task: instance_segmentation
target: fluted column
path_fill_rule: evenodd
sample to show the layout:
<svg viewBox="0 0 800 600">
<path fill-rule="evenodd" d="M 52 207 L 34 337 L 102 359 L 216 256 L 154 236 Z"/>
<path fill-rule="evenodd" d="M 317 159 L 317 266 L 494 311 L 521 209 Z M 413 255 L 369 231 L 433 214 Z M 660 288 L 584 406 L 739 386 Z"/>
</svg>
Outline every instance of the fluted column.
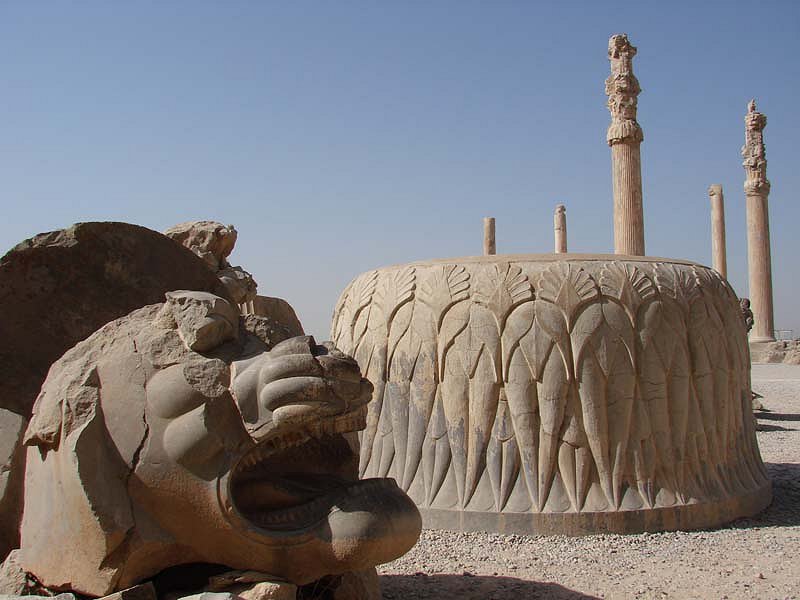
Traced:
<svg viewBox="0 0 800 600">
<path fill-rule="evenodd" d="M 718 184 L 714 184 L 709 187 L 708 192 L 710 198 L 711 208 L 712 259 L 712 266 L 720 274 L 727 279 L 726 242 L 725 222 L 724 207 L 724 200 L 722 186 Z"/>
<path fill-rule="evenodd" d="M 750 336 L 751 342 L 774 341 L 773 299 L 768 204 L 770 184 L 766 176 L 767 163 L 763 138 L 763 131 L 767 122 L 766 116 L 756 111 L 755 101 L 751 100 L 745 120 L 745 144 L 742 149 L 743 164 L 746 174 L 744 188 L 746 199 L 748 243 L 749 291 L 754 323 Z"/>
<path fill-rule="evenodd" d="M 483 255 L 492 255 L 496 254 L 495 225 L 495 217 L 485 217 L 483 220 Z"/>
<path fill-rule="evenodd" d="M 565 207 L 562 203 L 556 206 L 554 214 L 554 253 L 567 253 L 567 231 Z"/>
<path fill-rule="evenodd" d="M 636 120 L 638 96 L 641 89 L 632 69 L 632 59 L 638 50 L 629 41 L 626 34 L 616 34 L 609 39 L 608 55 L 611 62 L 611 74 L 604 83 L 612 120 L 607 132 L 607 142 L 611 148 L 614 207 L 614 249 L 616 254 L 645 255 L 642 193 L 640 147 L 644 133 Z"/>
</svg>

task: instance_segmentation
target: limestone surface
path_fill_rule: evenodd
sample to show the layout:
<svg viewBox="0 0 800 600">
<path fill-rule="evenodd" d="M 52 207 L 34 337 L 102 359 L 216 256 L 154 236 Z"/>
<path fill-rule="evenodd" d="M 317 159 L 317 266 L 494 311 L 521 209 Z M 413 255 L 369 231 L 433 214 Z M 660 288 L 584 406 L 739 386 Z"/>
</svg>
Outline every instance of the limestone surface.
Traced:
<svg viewBox="0 0 800 600">
<path fill-rule="evenodd" d="M 165 231 L 164 235 L 176 241 L 189 249 L 202 259 L 215 271 L 227 290 L 230 297 L 238 304 L 250 302 L 255 298 L 257 285 L 251 274 L 246 271 L 241 267 L 230 265 L 227 259 L 233 250 L 238 236 L 236 229 L 231 225 L 225 225 L 219 222 L 203 220 L 204 221 L 190 221 L 173 226 Z"/>
<path fill-rule="evenodd" d="M 293 337 L 271 347 L 245 327 L 234 305 L 205 293 L 174 291 L 164 303 L 144 307 L 105 325 L 54 363 L 38 397 L 25 436 L 27 451 L 24 513 L 21 530 L 21 565 L 46 587 L 100 597 L 129 587 L 175 565 L 202 563 L 272 574 L 276 579 L 301 586 L 325 576 L 365 569 L 397 557 L 415 544 L 421 525 L 417 508 L 391 479 L 358 480 L 354 433 L 363 426 L 372 387 L 361 375 L 357 364 L 330 345 L 319 345 L 310 337 Z"/>
<path fill-rule="evenodd" d="M 711 231 L 712 241 L 712 265 L 723 277 L 727 277 L 726 238 L 724 204 L 724 199 L 722 186 L 718 184 L 714 184 L 709 187 L 708 192 L 710 198 L 711 210 L 711 223 L 712 227 Z"/>
<path fill-rule="evenodd" d="M 375 388 L 361 442 L 361 476 L 393 476 L 417 503 L 428 526 L 449 529 L 578 534 L 602 531 L 630 532 L 709 527 L 758 512 L 770 502 L 771 489 L 756 443 L 752 412 L 747 339 L 736 294 L 716 271 L 693 263 L 657 258 L 559 254 L 480 257 L 414 263 L 368 272 L 356 278 L 344 292 L 335 310 L 332 335 L 338 347 L 355 357 Z"/>
<path fill-rule="evenodd" d="M 3 343 L 0 347 L 0 482 L 0 560 L 19 542 L 18 528 L 21 511 L 24 453 L 17 452 L 17 435 L 20 419 L 27 419 L 51 364 L 69 349 L 108 322 L 144 305 L 163 302 L 165 292 L 185 288 L 227 294 L 214 272 L 198 257 L 158 232 L 126 223 L 96 222 L 76 224 L 66 229 L 40 234 L 17 245 L 0 259 L 0 333 Z M 19 418 L 5 412 L 17 413 Z"/>
<path fill-rule="evenodd" d="M 0 408 L 0 558 L 4 557 L 19 544 L 19 522 L 21 514 L 22 500 L 22 485 L 24 469 L 24 457 L 25 453 L 21 443 L 24 432 L 28 421 L 23 417 L 6 409 Z"/>
<path fill-rule="evenodd" d="M 27 417 L 50 367 L 62 354 L 105 324 L 145 305 L 163 302 L 165 292 L 177 289 L 190 289 L 226 295 L 214 273 L 193 254 L 157 232 L 133 224 L 106 222 L 77 223 L 66 229 L 40 234 L 17 245 L 0 259 L 0 308 L 4 317 L 0 321 L 0 406 Z"/>
<path fill-rule="evenodd" d="M 304 335 L 305 333 L 301 323 L 291 305 L 283 299 L 279 298 L 263 296 L 255 296 L 255 298 L 252 303 L 253 314 L 270 319 L 285 328 L 291 337 Z"/>
</svg>

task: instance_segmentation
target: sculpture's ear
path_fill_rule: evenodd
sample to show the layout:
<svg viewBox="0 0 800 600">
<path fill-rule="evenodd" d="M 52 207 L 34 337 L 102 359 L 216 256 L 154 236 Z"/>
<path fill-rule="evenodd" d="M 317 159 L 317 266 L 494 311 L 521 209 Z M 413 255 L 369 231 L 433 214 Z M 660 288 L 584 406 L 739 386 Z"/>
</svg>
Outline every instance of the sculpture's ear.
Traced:
<svg viewBox="0 0 800 600">
<path fill-rule="evenodd" d="M 87 415 L 87 408 L 99 402 L 99 392 L 100 382 L 96 367 L 91 367 L 76 381 L 67 381 L 65 376 L 72 377 L 72 371 L 66 369 L 57 375 L 54 382 L 50 382 L 49 376 L 34 405 L 32 416 L 24 437 L 24 445 L 37 446 L 45 451 L 58 448 L 61 438 L 83 422 Z"/>
</svg>

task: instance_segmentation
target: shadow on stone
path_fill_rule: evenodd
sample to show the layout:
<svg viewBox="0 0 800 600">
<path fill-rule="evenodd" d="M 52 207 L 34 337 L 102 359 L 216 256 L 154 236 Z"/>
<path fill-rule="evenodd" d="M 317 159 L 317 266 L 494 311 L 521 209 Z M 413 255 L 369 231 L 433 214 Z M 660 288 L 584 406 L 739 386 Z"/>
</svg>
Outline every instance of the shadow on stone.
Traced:
<svg viewBox="0 0 800 600">
<path fill-rule="evenodd" d="M 794 428 L 783 427 L 783 426 L 766 423 L 757 422 L 756 426 L 756 430 L 764 432 L 783 431 L 796 431 L 796 429 Z"/>
<path fill-rule="evenodd" d="M 502 576 L 485 576 L 442 574 L 429 575 L 423 574 L 413 575 L 381 575 L 382 595 L 384 599 L 403 600 L 438 598 L 457 598 L 461 600 L 517 600 L 522 598 L 529 599 L 568 600 L 591 600 L 597 598 L 571 590 L 555 583 L 532 581 Z"/>
<path fill-rule="evenodd" d="M 786 413 L 774 413 L 767 411 L 760 411 L 756 414 L 757 420 L 782 421 L 795 421 L 800 422 L 800 414 Z"/>
<path fill-rule="evenodd" d="M 773 501 L 769 507 L 754 517 L 739 519 L 731 524 L 730 528 L 756 528 L 800 525 L 800 516 L 797 512 L 796 506 L 800 506 L 800 464 L 794 463 L 765 463 L 769 475 L 773 482 Z"/>
</svg>

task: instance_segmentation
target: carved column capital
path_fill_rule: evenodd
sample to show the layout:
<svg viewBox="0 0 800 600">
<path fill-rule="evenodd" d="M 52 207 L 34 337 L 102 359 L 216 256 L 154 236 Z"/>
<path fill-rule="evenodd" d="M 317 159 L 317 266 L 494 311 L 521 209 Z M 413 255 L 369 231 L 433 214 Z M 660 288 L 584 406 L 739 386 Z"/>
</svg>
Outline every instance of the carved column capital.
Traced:
<svg viewBox="0 0 800 600">
<path fill-rule="evenodd" d="M 768 121 L 764 114 L 757 112 L 755 101 L 751 100 L 748 104 L 748 111 L 744 118 L 745 124 L 745 143 L 741 150 L 746 177 L 744 188 L 746 194 L 769 194 L 770 185 L 766 175 L 767 164 L 765 148 L 763 137 L 763 131 Z"/>
<path fill-rule="evenodd" d="M 626 34 L 616 34 L 609 39 L 608 54 L 611 65 L 611 75 L 605 80 L 605 91 L 608 98 L 607 105 L 611 114 L 612 120 L 607 132 L 607 141 L 609 145 L 626 142 L 639 143 L 643 140 L 643 131 L 636 120 L 638 97 L 641 90 L 638 80 L 633 73 L 632 60 L 638 50 L 629 41 Z"/>
</svg>

